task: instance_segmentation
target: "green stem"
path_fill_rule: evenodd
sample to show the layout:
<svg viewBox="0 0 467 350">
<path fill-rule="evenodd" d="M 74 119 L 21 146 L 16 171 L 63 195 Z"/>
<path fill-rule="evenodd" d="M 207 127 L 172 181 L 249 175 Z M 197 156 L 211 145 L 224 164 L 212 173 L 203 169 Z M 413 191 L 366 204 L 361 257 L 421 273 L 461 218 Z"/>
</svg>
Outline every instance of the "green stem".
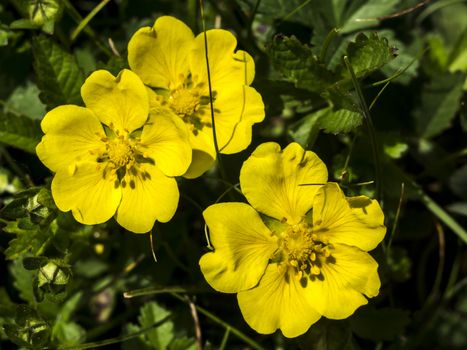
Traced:
<svg viewBox="0 0 467 350">
<path fill-rule="evenodd" d="M 222 178 L 226 180 L 227 178 L 222 164 L 217 137 L 215 121 L 213 102 L 213 98 L 211 77 L 209 61 L 208 54 L 208 45 L 206 29 L 205 23 L 204 2 L 203 0 L 198 0 L 200 1 L 200 5 L 202 24 L 203 35 L 204 37 L 205 54 L 207 73 L 209 93 L 211 118 L 214 146 L 216 153 L 216 159 L 219 170 Z"/>
<path fill-rule="evenodd" d="M 367 127 L 372 151 L 374 166 L 375 177 L 376 187 L 376 199 L 381 200 L 382 188 L 381 179 L 380 162 L 378 154 L 378 149 L 375 131 L 371 116 L 367 105 L 358 81 L 352 67 L 350 62 L 347 56 L 344 56 L 344 61 L 350 74 L 352 82 L 356 91 L 359 100 L 360 108 L 363 114 Z"/>
<path fill-rule="evenodd" d="M 104 53 L 109 57 L 112 57 L 113 55 L 112 51 L 98 39 L 95 33 L 91 28 L 86 26 L 83 30 L 87 35 L 95 41 L 95 43 L 101 50 Z M 70 16 L 78 25 L 83 21 L 83 18 L 70 2 L 69 0 L 60 0 L 62 1 Z"/>
<path fill-rule="evenodd" d="M 465 243 L 467 243 L 467 231 L 454 219 L 443 209 L 434 201 L 426 194 L 423 191 L 419 185 L 413 181 L 411 184 L 415 190 L 417 195 L 423 204 L 441 221 L 447 226 Z"/>
<path fill-rule="evenodd" d="M 307 0 L 305 1 L 293 10 L 288 14 L 282 18 L 282 21 L 286 21 L 287 20 L 296 13 L 311 2 L 311 0 Z"/>
<path fill-rule="evenodd" d="M 59 347 L 58 350 L 80 350 L 89 349 L 97 347 L 101 347 L 113 344 L 117 344 L 123 342 L 136 338 L 145 333 L 151 330 L 160 326 L 168 320 L 171 316 L 170 315 L 166 317 L 150 326 L 139 331 L 131 334 L 108 339 L 100 341 L 86 343 L 78 345 L 66 347 Z"/>
<path fill-rule="evenodd" d="M 404 196 L 405 189 L 405 185 L 403 181 L 401 184 L 401 188 L 399 201 L 394 221 L 389 238 L 389 240 L 387 246 L 386 255 L 390 257 L 390 251 L 392 244 L 393 239 L 395 235 L 396 230 L 400 215 L 400 212 Z"/>
<path fill-rule="evenodd" d="M 333 28 L 327 35 L 324 42 L 322 47 L 320 51 L 319 60 L 321 62 L 325 62 L 325 60 L 327 53 L 329 47 L 331 43 L 339 31 L 337 28 Z"/>
<path fill-rule="evenodd" d="M 262 346 L 242 332 L 231 325 L 225 322 L 207 310 L 199 306 L 194 305 L 197 311 L 207 317 L 215 323 L 225 328 L 230 330 L 229 331 L 254 349 L 259 350 L 266 350 Z M 189 301 L 184 298 L 176 293 L 169 293 L 174 297 L 183 302 L 189 304 Z"/>
<path fill-rule="evenodd" d="M 102 0 L 83 20 L 79 23 L 77 28 L 73 31 L 70 38 L 72 42 L 76 39 L 79 34 L 88 24 L 97 14 L 100 10 L 106 6 L 110 1 L 111 0 Z"/>
<path fill-rule="evenodd" d="M 228 339 L 230 334 L 230 328 L 226 328 L 221 344 L 219 348 L 219 350 L 224 350 L 227 344 Z"/>
</svg>

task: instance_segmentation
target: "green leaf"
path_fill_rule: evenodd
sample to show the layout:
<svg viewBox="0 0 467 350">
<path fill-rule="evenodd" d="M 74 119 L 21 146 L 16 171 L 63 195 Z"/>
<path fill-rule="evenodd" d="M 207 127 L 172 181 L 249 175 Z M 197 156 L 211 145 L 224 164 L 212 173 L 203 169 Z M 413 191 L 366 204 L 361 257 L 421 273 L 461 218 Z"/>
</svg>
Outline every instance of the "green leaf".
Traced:
<svg viewBox="0 0 467 350">
<path fill-rule="evenodd" d="M 35 273 L 34 271 L 29 271 L 24 268 L 21 259 L 16 259 L 9 265 L 9 269 L 10 273 L 14 280 L 13 284 L 22 300 L 31 304 L 35 303 L 35 300 L 33 292 L 33 280 Z"/>
<path fill-rule="evenodd" d="M 463 202 L 456 202 L 451 204 L 447 206 L 447 210 L 453 213 L 465 216 L 467 217 L 467 202 L 465 201 Z"/>
<path fill-rule="evenodd" d="M 324 115 L 323 114 L 319 120 L 320 126 L 327 133 L 337 134 L 340 133 L 347 133 L 355 129 L 361 125 L 363 118 L 360 113 L 344 109 L 340 109 L 335 111 L 329 107 Z"/>
<path fill-rule="evenodd" d="M 172 321 L 167 321 L 159 326 L 148 331 L 145 335 L 145 342 L 154 349 L 159 350 L 167 349 L 168 346 L 174 338 L 173 329 L 174 326 Z M 166 318 L 170 315 L 170 312 L 161 307 L 156 302 L 148 302 L 141 308 L 138 320 L 142 328 L 148 328 Z"/>
<path fill-rule="evenodd" d="M 18 148 L 27 152 L 35 154 L 35 146 L 39 143 L 42 136 L 42 132 L 38 121 L 22 116 L 17 116 L 0 112 L 0 142 L 10 146 Z"/>
<path fill-rule="evenodd" d="M 197 348 L 195 339 L 182 336 L 184 337 L 178 337 L 176 338 L 170 343 L 169 350 L 194 350 Z"/>
<path fill-rule="evenodd" d="M 30 222 L 28 218 L 24 218 L 8 223 L 4 230 L 10 233 L 16 233 L 17 237 L 9 241 L 9 245 L 5 252 L 6 259 L 10 260 L 14 260 L 27 253 L 34 255 L 40 254 L 50 242 L 53 237 L 53 233 L 47 228 L 41 228 Z"/>
<path fill-rule="evenodd" d="M 392 60 L 394 56 L 391 51 L 387 38 L 380 38 L 377 33 L 373 32 L 366 36 L 365 34 L 361 33 L 356 37 L 355 42 L 352 42 L 348 45 L 347 52 L 350 62 L 357 78 L 363 77 L 379 69 Z M 343 76 L 348 76 L 348 72 L 346 68 L 343 72 Z"/>
<path fill-rule="evenodd" d="M 430 138 L 438 135 L 449 127 L 459 108 L 463 92 L 463 87 L 465 76 L 460 73 L 458 74 L 445 74 L 434 77 L 428 84 L 424 86 L 421 96 L 421 106 L 414 111 L 414 116 L 418 133 L 421 137 Z"/>
<path fill-rule="evenodd" d="M 458 196 L 463 199 L 467 199 L 467 165 L 465 165 L 455 171 L 451 176 L 449 180 L 449 186 L 452 191 Z"/>
<path fill-rule="evenodd" d="M 352 331 L 360 337 L 375 341 L 375 342 L 392 340 L 404 333 L 405 327 L 410 323 L 409 312 L 404 310 L 387 308 L 377 309 L 372 309 L 368 307 L 364 307 L 357 311 L 357 312 L 350 320 Z"/>
<path fill-rule="evenodd" d="M 48 37 L 41 35 L 34 38 L 33 41 L 34 66 L 37 78 L 37 85 L 41 91 L 40 98 L 47 105 L 48 109 L 64 104 L 81 104 L 80 89 L 84 81 L 84 75 L 74 56 L 68 53 L 54 41 Z"/>
<path fill-rule="evenodd" d="M 293 140 L 298 143 L 305 148 L 311 144 L 317 136 L 320 128 L 319 120 L 322 115 L 326 113 L 326 109 L 322 109 L 318 111 L 307 115 L 301 119 L 296 123 L 289 128 L 289 133 Z"/>
<path fill-rule="evenodd" d="M 312 52 L 310 48 L 302 44 L 295 36 L 289 37 L 281 35 L 276 35 L 273 40 L 268 51 L 275 69 L 283 75 L 287 81 L 294 83 L 297 88 L 302 88 L 317 93 L 321 93 L 338 78 L 324 66 Z"/>
<path fill-rule="evenodd" d="M 27 85 L 17 87 L 12 93 L 6 102 L 4 106 L 4 112 L 8 114 L 9 113 L 17 115 L 23 115 L 29 118 L 34 119 L 41 119 L 44 115 L 46 111 L 45 107 L 38 97 L 40 91 L 39 90 L 36 84 L 29 81 L 25 84 Z"/>
</svg>

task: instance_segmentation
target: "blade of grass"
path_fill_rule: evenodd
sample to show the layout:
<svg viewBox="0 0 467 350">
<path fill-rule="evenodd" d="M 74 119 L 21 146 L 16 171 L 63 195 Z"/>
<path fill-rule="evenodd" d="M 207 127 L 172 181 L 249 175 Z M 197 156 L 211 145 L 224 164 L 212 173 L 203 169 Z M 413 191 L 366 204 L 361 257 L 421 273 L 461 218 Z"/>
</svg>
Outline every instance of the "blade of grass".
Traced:
<svg viewBox="0 0 467 350">
<path fill-rule="evenodd" d="M 364 117 L 365 122 L 367 126 L 372 152 L 374 165 L 375 178 L 376 186 L 376 199 L 381 200 L 382 188 L 381 180 L 380 161 L 378 153 L 378 149 L 375 131 L 371 116 L 367 105 L 358 81 L 349 60 L 347 56 L 344 56 L 344 61 L 347 68 L 350 74 L 352 82 L 357 93 L 361 111 Z"/>
<path fill-rule="evenodd" d="M 467 231 L 439 205 L 425 193 L 417 183 L 413 182 L 411 184 L 414 188 L 418 197 L 423 204 L 442 222 L 448 227 L 465 243 L 467 243 Z"/>
<path fill-rule="evenodd" d="M 111 1 L 109 0 L 102 0 L 83 20 L 79 23 L 77 27 L 72 33 L 70 37 L 71 42 L 73 42 L 81 32 L 88 24 L 97 14 L 103 8 Z"/>
</svg>

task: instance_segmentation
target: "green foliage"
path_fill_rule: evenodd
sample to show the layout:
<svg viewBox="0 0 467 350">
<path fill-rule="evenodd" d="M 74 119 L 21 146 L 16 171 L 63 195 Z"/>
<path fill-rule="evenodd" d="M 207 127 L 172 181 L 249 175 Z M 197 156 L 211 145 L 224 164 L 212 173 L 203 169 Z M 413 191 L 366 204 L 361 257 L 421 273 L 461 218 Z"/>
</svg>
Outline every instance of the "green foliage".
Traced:
<svg viewBox="0 0 467 350">
<path fill-rule="evenodd" d="M 438 135 L 443 131 L 450 127 L 460 105 L 460 100 L 463 93 L 463 86 L 466 75 L 460 74 L 453 74 L 436 76 L 427 84 L 424 87 L 421 94 L 421 104 L 419 108 L 413 112 L 418 132 L 421 137 L 430 138 Z"/>
<path fill-rule="evenodd" d="M 78 65 L 75 57 L 67 52 L 51 38 L 41 35 L 34 38 L 32 45 L 34 56 L 34 67 L 36 74 L 37 84 L 41 92 L 40 97 L 42 101 L 49 109 L 62 104 L 80 104 L 81 99 L 80 94 L 80 88 L 84 80 L 84 75 L 81 69 Z"/>
<path fill-rule="evenodd" d="M 136 333 L 144 331 L 139 337 L 124 344 L 124 349 L 148 349 L 161 350 L 165 349 L 172 350 L 194 350 L 196 347 L 193 339 L 189 339 L 185 336 L 176 336 L 174 324 L 171 318 L 174 316 L 169 312 L 154 302 L 147 302 L 140 310 L 140 314 L 138 317 L 139 325 L 130 325 L 126 328 L 128 333 Z"/>
<path fill-rule="evenodd" d="M 175 15 L 200 33 L 201 23 L 197 1 L 144 0 L 108 2 L 41 0 L 11 0 L 0 5 L 0 242 L 2 281 L 0 292 L 0 349 L 121 348 L 127 350 L 195 350 L 200 340 L 204 349 L 421 349 L 464 349 L 467 344 L 465 317 L 467 310 L 465 258 L 467 211 L 466 110 L 467 4 L 461 1 L 339 0 L 260 0 L 204 1 L 206 26 L 209 30 L 219 25 L 235 34 L 239 48 L 248 51 L 256 62 L 254 86 L 261 95 L 266 107 L 265 120 L 253 128 L 252 143 L 242 154 L 221 156 L 227 178 L 220 178 L 217 169 L 197 181 L 178 180 L 181 195 L 178 212 L 169 224 L 156 223 L 150 240 L 148 235 L 133 235 L 121 229 L 113 218 L 102 224 L 89 226 L 78 223 L 70 212 L 62 213 L 56 207 L 50 190 L 51 176 L 35 156 L 35 148 L 42 136 L 40 121 L 48 110 L 63 104 L 82 104 L 80 89 L 87 75 L 97 69 L 106 69 L 115 75 L 128 66 L 126 50 L 130 36 L 140 27 L 153 24 L 156 15 Z M 321 319 L 298 339 L 285 339 L 279 331 L 272 336 L 257 335 L 245 322 L 232 295 L 213 294 L 199 270 L 199 257 L 207 251 L 202 210 L 222 197 L 222 201 L 245 201 L 236 191 L 224 192 L 237 182 L 241 164 L 259 143 L 272 140 L 284 146 L 293 140 L 318 154 L 329 167 L 329 181 L 338 181 L 347 196 L 376 196 L 380 185 L 387 232 L 384 242 L 371 253 L 378 263 L 381 282 L 380 293 L 346 320 Z M 346 55 L 357 78 L 353 81 L 344 59 Z M 105 6 L 90 18 L 84 19 L 100 4 Z M 361 127 L 371 119 L 374 128 Z M 376 172 L 375 160 L 381 164 Z"/>
<path fill-rule="evenodd" d="M 395 55 L 391 51 L 387 38 L 380 38 L 377 33 L 372 32 L 368 37 L 365 34 L 361 33 L 356 37 L 355 42 L 351 42 L 348 46 L 347 51 L 347 55 L 357 78 L 363 77 L 381 68 L 386 64 L 393 59 Z M 342 75 L 348 75 L 345 70 Z"/>
<path fill-rule="evenodd" d="M 10 114 L 5 114 L 0 111 L 0 142 L 23 150 L 30 153 L 35 153 L 35 147 L 39 142 L 42 135 L 40 128 L 39 123 L 24 116 L 18 116 Z"/>
</svg>

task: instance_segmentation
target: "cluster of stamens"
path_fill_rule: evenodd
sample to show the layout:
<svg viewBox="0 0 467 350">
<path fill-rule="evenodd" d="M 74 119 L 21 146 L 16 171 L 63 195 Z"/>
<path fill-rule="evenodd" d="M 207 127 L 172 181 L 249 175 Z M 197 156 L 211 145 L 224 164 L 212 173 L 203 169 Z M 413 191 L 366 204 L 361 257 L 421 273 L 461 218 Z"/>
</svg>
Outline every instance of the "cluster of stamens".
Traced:
<svg viewBox="0 0 467 350">
<path fill-rule="evenodd" d="M 311 225 L 304 223 L 294 225 L 290 226 L 281 234 L 280 241 L 280 250 L 282 257 L 281 263 L 294 269 L 298 273 L 311 278 L 317 277 L 321 275 L 321 266 L 332 258 L 331 254 L 332 246 L 329 242 L 324 242 L 317 234 L 313 232 Z"/>
<path fill-rule="evenodd" d="M 138 138 L 133 138 L 127 133 L 121 133 L 117 131 L 112 133 L 112 137 L 102 137 L 101 140 L 105 145 L 105 149 L 99 152 L 91 151 L 92 154 L 96 154 L 99 167 L 103 167 L 103 177 L 111 176 L 115 176 L 115 188 L 121 185 L 124 189 L 127 185 L 133 190 L 136 186 L 135 178 L 138 177 L 144 181 L 152 178 L 147 171 L 142 170 L 139 165 L 140 162 L 153 162 L 152 159 L 145 157 L 141 151 L 144 147 Z"/>
<path fill-rule="evenodd" d="M 170 109 L 182 119 L 185 123 L 189 124 L 192 132 L 197 135 L 199 131 L 205 127 L 211 127 L 211 123 L 208 111 L 208 109 L 204 107 L 209 106 L 209 96 L 203 96 L 201 92 L 205 84 L 199 83 L 195 85 L 191 82 L 191 77 L 186 78 L 182 75 L 178 78 L 182 83 L 178 86 L 170 90 L 170 95 L 167 97 L 166 102 Z"/>
</svg>

